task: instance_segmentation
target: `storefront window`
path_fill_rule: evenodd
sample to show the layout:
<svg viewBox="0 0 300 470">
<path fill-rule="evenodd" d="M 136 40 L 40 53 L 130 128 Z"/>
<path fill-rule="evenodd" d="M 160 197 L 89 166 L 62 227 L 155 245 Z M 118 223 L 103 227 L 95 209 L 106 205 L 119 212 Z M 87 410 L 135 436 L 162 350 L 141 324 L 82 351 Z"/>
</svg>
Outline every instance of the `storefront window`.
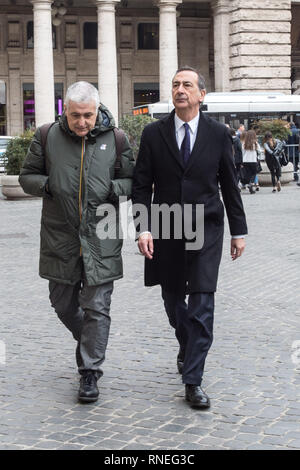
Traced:
<svg viewBox="0 0 300 470">
<path fill-rule="evenodd" d="M 34 83 L 24 83 L 23 86 L 24 122 L 24 130 L 28 129 L 35 128 L 35 110 L 34 87 Z M 63 110 L 63 83 L 55 83 L 55 120 L 62 114 Z"/>
<path fill-rule="evenodd" d="M 35 117 L 34 96 L 34 87 L 33 83 L 25 83 L 27 84 L 23 84 L 23 90 L 24 122 L 24 129 L 30 129 L 35 127 Z"/>
<path fill-rule="evenodd" d="M 6 85 L 4 81 L 0 80 L 0 135 L 6 135 L 6 108 Z"/>
<path fill-rule="evenodd" d="M 134 86 L 134 106 L 137 106 L 150 103 L 154 103 L 159 101 L 159 84 L 157 83 L 135 83 Z"/>
</svg>

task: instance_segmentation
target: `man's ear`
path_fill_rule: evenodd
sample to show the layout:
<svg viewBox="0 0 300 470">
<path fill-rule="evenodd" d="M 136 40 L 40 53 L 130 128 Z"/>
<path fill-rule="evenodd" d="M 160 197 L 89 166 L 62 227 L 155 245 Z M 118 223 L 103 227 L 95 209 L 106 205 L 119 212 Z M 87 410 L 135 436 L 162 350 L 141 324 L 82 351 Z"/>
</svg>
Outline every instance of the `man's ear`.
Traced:
<svg viewBox="0 0 300 470">
<path fill-rule="evenodd" d="M 202 103 L 205 97 L 206 93 L 206 89 L 204 89 L 200 90 L 199 104 L 200 103 Z"/>
</svg>

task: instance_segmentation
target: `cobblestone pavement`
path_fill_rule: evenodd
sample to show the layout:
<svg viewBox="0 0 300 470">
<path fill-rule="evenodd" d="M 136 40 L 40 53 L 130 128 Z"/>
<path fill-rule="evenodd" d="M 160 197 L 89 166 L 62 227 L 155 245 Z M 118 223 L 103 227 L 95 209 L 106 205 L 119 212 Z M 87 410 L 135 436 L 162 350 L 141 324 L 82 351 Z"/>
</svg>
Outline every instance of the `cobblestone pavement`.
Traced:
<svg viewBox="0 0 300 470">
<path fill-rule="evenodd" d="M 73 339 L 49 306 L 47 282 L 38 277 L 38 250 L 41 201 L 37 199 L 10 202 L 0 198 L 0 231 L 1 275 L 0 298 L 1 325 L 0 334 L 0 449 L 103 449 L 108 450 L 169 449 L 185 450 L 206 449 L 300 449 L 300 364 L 300 298 L 299 279 L 300 188 L 291 182 L 281 193 L 272 194 L 270 188 L 263 188 L 255 195 L 243 194 L 250 234 L 247 239 L 247 248 L 242 258 L 232 263 L 229 254 L 229 236 L 227 227 L 216 304 L 214 342 L 208 357 L 203 387 L 211 398 L 212 407 L 206 411 L 192 410 L 184 400 L 184 388 L 176 369 L 177 345 L 163 309 L 159 287 L 143 288 L 143 261 L 133 241 L 126 241 L 124 247 L 125 279 L 116 282 L 111 311 L 112 324 L 103 377 L 100 381 L 100 398 L 97 403 L 82 405 L 77 403 L 78 377 L 75 365 Z"/>
</svg>

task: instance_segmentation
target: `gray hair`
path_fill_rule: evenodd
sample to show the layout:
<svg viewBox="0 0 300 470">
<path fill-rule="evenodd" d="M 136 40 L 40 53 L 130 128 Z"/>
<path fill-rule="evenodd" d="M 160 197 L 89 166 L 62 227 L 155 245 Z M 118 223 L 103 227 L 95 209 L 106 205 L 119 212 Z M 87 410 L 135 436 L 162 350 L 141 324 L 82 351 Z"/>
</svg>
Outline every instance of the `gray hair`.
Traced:
<svg viewBox="0 0 300 470">
<path fill-rule="evenodd" d="M 65 98 L 65 102 L 66 108 L 70 100 L 79 103 L 87 103 L 93 101 L 95 102 L 96 110 L 97 110 L 100 104 L 100 99 L 98 89 L 88 82 L 83 81 L 79 81 L 71 85 L 67 90 Z"/>
<path fill-rule="evenodd" d="M 191 71 L 197 74 L 198 80 L 198 86 L 199 90 L 203 90 L 206 88 L 205 81 L 205 80 L 201 73 L 196 69 L 187 65 L 182 67 L 177 70 L 174 77 L 180 72 L 185 71 Z"/>
</svg>

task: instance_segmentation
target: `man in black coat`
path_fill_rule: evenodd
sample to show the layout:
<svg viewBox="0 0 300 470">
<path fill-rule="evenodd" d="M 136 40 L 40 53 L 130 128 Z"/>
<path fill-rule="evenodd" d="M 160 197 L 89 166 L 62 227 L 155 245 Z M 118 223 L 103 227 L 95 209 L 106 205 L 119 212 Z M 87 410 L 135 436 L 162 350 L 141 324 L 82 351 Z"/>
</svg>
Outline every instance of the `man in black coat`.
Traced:
<svg viewBox="0 0 300 470">
<path fill-rule="evenodd" d="M 205 360 L 213 338 L 214 292 L 216 291 L 218 272 L 222 251 L 224 224 L 224 208 L 219 195 L 219 183 L 221 189 L 231 231 L 231 254 L 233 261 L 242 255 L 245 245 L 244 236 L 247 232 L 247 226 L 240 194 L 237 184 L 232 148 L 232 140 L 227 127 L 203 114 L 199 109 L 206 93 L 203 77 L 195 70 L 189 67 L 184 67 L 176 72 L 172 84 L 172 94 L 175 110 L 167 117 L 146 126 L 142 135 L 140 148 L 134 175 L 133 190 L 133 210 L 142 204 L 148 211 L 149 217 L 140 218 L 136 212 L 136 226 L 139 237 L 138 244 L 140 251 L 145 257 L 145 286 L 160 284 L 166 312 L 179 343 L 179 351 L 177 359 L 178 370 L 182 375 L 182 380 L 185 385 L 186 400 L 194 407 L 205 408 L 210 407 L 210 400 L 201 387 Z M 197 233 L 197 208 L 204 208 L 203 232 L 204 240 L 202 245 L 190 243 L 184 233 L 178 237 L 178 214 L 170 218 L 170 237 L 163 236 L 162 229 L 153 228 L 153 212 L 151 217 L 151 210 L 155 204 L 171 206 L 176 205 L 182 207 L 182 219 L 184 223 L 187 206 L 191 208 L 193 232 Z M 152 207 L 152 190 L 154 186 L 154 194 Z"/>
</svg>

